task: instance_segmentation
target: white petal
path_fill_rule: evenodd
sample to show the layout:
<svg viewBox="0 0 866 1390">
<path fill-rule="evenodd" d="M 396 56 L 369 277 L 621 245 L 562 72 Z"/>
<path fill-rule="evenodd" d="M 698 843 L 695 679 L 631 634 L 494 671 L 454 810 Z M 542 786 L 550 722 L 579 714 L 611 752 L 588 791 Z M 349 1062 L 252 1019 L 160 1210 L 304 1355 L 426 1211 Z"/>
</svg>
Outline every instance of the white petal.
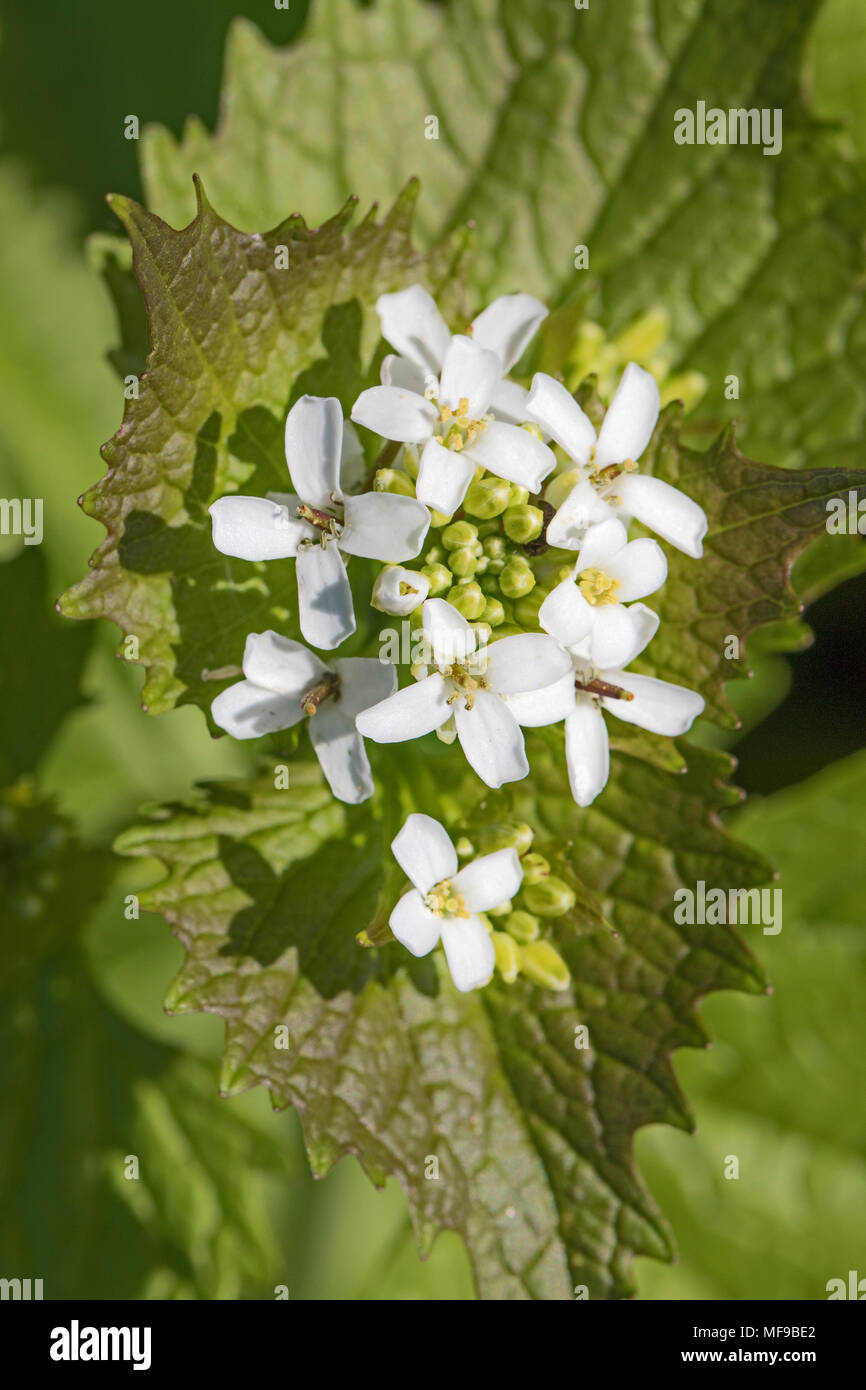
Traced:
<svg viewBox="0 0 866 1390">
<path fill-rule="evenodd" d="M 337 399 L 305 395 L 299 399 L 288 414 L 285 429 L 285 447 L 286 459 L 293 486 L 303 502 L 318 508 L 327 508 L 333 493 L 339 494 L 343 425 L 342 407 Z"/>
<path fill-rule="evenodd" d="M 457 855 L 450 838 L 442 825 L 432 817 L 421 813 L 412 813 L 407 818 L 403 826 L 392 842 L 391 848 L 395 858 L 406 875 L 420 893 L 426 894 L 437 884 L 454 876 L 458 865 Z"/>
<path fill-rule="evenodd" d="M 507 706 L 522 727 L 540 727 L 560 722 L 572 711 L 575 701 L 574 669 L 571 669 L 558 680 L 540 690 L 512 694 L 505 697 Z"/>
<path fill-rule="evenodd" d="M 299 550 L 296 562 L 300 626 L 304 638 L 314 646 L 324 650 L 334 649 L 356 630 L 352 596 L 344 561 L 336 543 L 331 541 L 325 545 L 314 543 Z"/>
<path fill-rule="evenodd" d="M 423 397 L 430 375 L 409 359 L 395 354 L 388 354 L 383 360 L 380 370 L 380 380 L 382 385 L 399 387 Z"/>
<path fill-rule="evenodd" d="M 433 598 L 425 601 L 422 614 L 424 635 L 431 650 L 432 656 L 437 666 L 444 668 L 456 662 L 462 662 L 477 650 L 478 634 L 452 604 L 440 598 Z"/>
<path fill-rule="evenodd" d="M 210 506 L 213 544 L 223 554 L 246 560 L 267 560 L 295 557 L 299 541 L 313 534 L 313 529 L 305 522 L 297 518 L 287 506 L 266 498 L 234 495 L 220 498 Z"/>
<path fill-rule="evenodd" d="M 566 761 L 572 796 L 579 806 L 588 806 L 606 786 L 609 773 L 609 740 L 603 716 L 593 700 L 578 698 L 574 709 L 565 722 Z"/>
<path fill-rule="evenodd" d="M 283 730 L 293 726 L 303 718 L 303 711 L 297 698 L 268 691 L 245 680 L 232 685 L 212 701 L 211 713 L 215 723 L 236 739 L 248 739 Z"/>
<path fill-rule="evenodd" d="M 656 541 L 649 538 L 642 538 L 631 542 L 606 562 L 604 566 L 605 571 L 610 577 L 619 581 L 620 586 L 616 594 L 618 602 L 629 602 L 653 593 L 663 585 L 667 576 L 667 561 L 663 551 Z"/>
<path fill-rule="evenodd" d="M 616 479 L 614 486 L 625 510 L 648 528 L 686 554 L 699 559 L 702 554 L 702 541 L 708 529 L 708 520 L 702 508 L 684 493 L 662 480 L 638 474 L 630 474 Z"/>
<path fill-rule="evenodd" d="M 388 565 L 380 571 L 374 583 L 370 602 L 372 607 L 382 612 L 397 616 L 406 616 L 415 610 L 427 597 L 430 587 L 430 580 L 419 571 L 410 570 L 398 565 Z"/>
<path fill-rule="evenodd" d="M 583 640 L 591 631 L 593 623 L 593 609 L 572 579 L 566 579 L 556 586 L 543 601 L 538 612 L 539 625 L 565 646 L 570 647 Z"/>
<path fill-rule="evenodd" d="M 316 655 L 301 643 L 270 630 L 261 633 L 250 633 L 246 640 L 243 661 L 243 672 L 247 680 L 260 687 L 300 700 L 304 693 L 321 678 L 328 668 Z"/>
<path fill-rule="evenodd" d="M 638 460 L 651 436 L 659 414 L 660 398 L 657 383 L 651 374 L 632 362 L 626 368 L 605 417 L 599 432 L 595 461 L 600 468 L 629 459 Z"/>
<path fill-rule="evenodd" d="M 458 872 L 452 880 L 455 889 L 463 899 L 466 907 L 471 913 L 486 912 L 508 901 L 515 896 L 522 882 L 523 871 L 515 848 L 504 848 L 476 859 Z"/>
<path fill-rule="evenodd" d="M 447 449 L 434 438 L 429 438 L 421 455 L 416 486 L 416 495 L 419 501 L 447 516 L 452 516 L 462 502 L 475 471 L 476 464 L 467 456 L 466 451 L 458 452 Z"/>
<path fill-rule="evenodd" d="M 467 992 L 487 982 L 493 973 L 495 962 L 495 952 L 492 939 L 479 918 L 472 916 L 467 919 L 443 919 L 441 923 L 441 937 L 452 979 L 459 992 Z"/>
<path fill-rule="evenodd" d="M 528 430 L 502 422 L 494 421 L 487 424 L 485 428 L 462 452 L 478 466 L 483 466 L 496 475 L 527 489 L 532 493 L 539 492 L 542 482 L 555 467 L 556 459 L 551 449 Z"/>
<path fill-rule="evenodd" d="M 357 716 L 356 726 L 362 735 L 380 743 L 401 742 L 423 736 L 444 724 L 450 716 L 451 708 L 447 703 L 448 688 L 442 676 L 435 673 L 401 690 L 378 704 L 367 709 Z"/>
<path fill-rule="evenodd" d="M 430 523 L 430 513 L 425 505 L 411 497 L 383 492 L 370 492 L 345 499 L 345 525 L 339 540 L 340 549 L 349 554 L 385 561 L 394 562 L 413 558 L 419 554 Z"/>
<path fill-rule="evenodd" d="M 602 704 L 620 719 L 661 735 L 678 736 L 686 732 L 694 720 L 703 710 L 705 701 L 698 693 L 678 685 L 617 669 L 602 672 L 603 679 L 632 692 L 634 697 L 631 701 L 620 698 L 604 698 Z"/>
<path fill-rule="evenodd" d="M 593 524 L 587 529 L 581 544 L 575 567 L 576 574 L 586 569 L 598 567 L 609 574 L 608 561 L 624 549 L 628 542 L 628 535 L 625 527 L 618 518 L 610 517 L 603 521 Z"/>
<path fill-rule="evenodd" d="M 402 356 L 410 359 L 425 372 L 438 376 L 450 339 L 450 332 L 434 300 L 427 290 L 416 284 L 402 291 L 380 295 L 376 307 L 380 319 L 382 336 Z"/>
<path fill-rule="evenodd" d="M 458 738 L 468 762 L 479 777 L 490 787 L 497 788 L 507 782 L 519 780 L 527 775 L 529 767 L 525 752 L 523 735 L 515 717 L 500 697 L 487 691 L 476 691 L 472 710 L 467 710 L 463 704 L 455 705 L 454 712 Z"/>
<path fill-rule="evenodd" d="M 533 378 L 527 404 L 528 418 L 539 424 L 546 434 L 553 438 L 576 464 L 583 466 L 587 464 L 592 449 L 596 442 L 596 433 L 591 421 L 564 385 L 545 373 L 537 373 Z"/>
<path fill-rule="evenodd" d="M 344 658 L 333 661 L 333 669 L 340 678 L 341 682 L 338 704 L 340 711 L 354 723 L 356 717 L 361 711 L 386 699 L 397 690 L 397 673 L 391 662 L 383 662 L 376 658 Z"/>
<path fill-rule="evenodd" d="M 527 411 L 528 391 L 518 383 L 506 378 L 501 380 L 498 384 L 491 403 L 491 409 L 496 419 L 519 426 L 530 419 Z"/>
<path fill-rule="evenodd" d="M 613 517 L 612 509 L 598 494 L 589 482 L 585 480 L 576 484 L 565 499 L 548 525 L 546 537 L 551 546 L 568 549 L 578 549 L 589 526 L 596 523 L 603 523 Z"/>
<path fill-rule="evenodd" d="M 365 455 L 358 435 L 350 421 L 344 421 L 340 468 L 340 483 L 343 493 L 359 491 L 363 486 L 367 471 Z"/>
<path fill-rule="evenodd" d="M 506 637 L 491 643 L 488 648 L 486 677 L 494 691 L 507 694 L 538 690 L 560 679 L 563 675 L 572 671 L 571 658 L 553 637 L 543 634 L 522 633 Z"/>
<path fill-rule="evenodd" d="M 503 372 L 507 372 L 518 360 L 543 320 L 548 316 L 548 310 L 542 302 L 525 292 L 498 297 L 477 316 L 472 325 L 472 337 L 479 345 L 496 353 L 501 361 Z"/>
<path fill-rule="evenodd" d="M 623 666 L 631 659 L 644 628 L 637 615 L 633 615 L 633 610 L 620 604 L 598 605 L 593 609 L 591 641 L 589 651 L 592 664 L 598 669 Z"/>
<path fill-rule="evenodd" d="M 313 747 L 325 777 L 335 797 L 348 804 L 357 804 L 369 798 L 375 790 L 369 762 L 361 735 L 356 730 L 353 720 L 349 720 L 338 706 L 325 704 L 309 719 L 308 730 Z"/>
<path fill-rule="evenodd" d="M 399 386 L 378 386 L 362 391 L 352 407 L 351 418 L 355 423 L 362 425 L 384 438 L 405 443 L 420 443 L 430 438 L 437 416 L 436 408 L 421 395 Z"/>
<path fill-rule="evenodd" d="M 631 622 L 633 642 L 626 654 L 622 655 L 616 663 L 617 667 L 624 668 L 647 646 L 658 629 L 660 620 L 658 614 L 641 603 L 632 603 L 627 610 Z"/>
<path fill-rule="evenodd" d="M 472 339 L 464 335 L 455 335 L 451 340 L 443 363 L 439 387 L 439 402 L 456 410 L 464 397 L 468 402 L 468 414 L 470 419 L 478 419 L 486 413 L 502 375 L 501 362 L 496 353 L 486 350 Z"/>
<path fill-rule="evenodd" d="M 441 919 L 426 907 L 420 894 L 416 889 L 412 889 L 401 898 L 393 909 L 389 921 L 390 928 L 396 939 L 414 955 L 420 957 L 428 954 L 437 944 L 440 938 Z"/>
</svg>

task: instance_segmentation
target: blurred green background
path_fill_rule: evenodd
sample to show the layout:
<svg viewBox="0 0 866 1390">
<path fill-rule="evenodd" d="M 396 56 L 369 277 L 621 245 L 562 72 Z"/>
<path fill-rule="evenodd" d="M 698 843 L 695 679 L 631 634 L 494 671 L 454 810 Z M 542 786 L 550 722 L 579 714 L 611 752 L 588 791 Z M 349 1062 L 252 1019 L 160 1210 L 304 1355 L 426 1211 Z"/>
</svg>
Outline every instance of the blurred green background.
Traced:
<svg viewBox="0 0 866 1390">
<path fill-rule="evenodd" d="M 36 775 L 1 804 L 4 944 L 0 956 L 4 1040 L 0 1095 L 9 1122 L 0 1141 L 0 1274 L 46 1275 L 46 1293 L 104 1296 L 267 1297 L 282 1283 L 293 1299 L 471 1298 L 467 1261 L 455 1236 L 441 1236 L 428 1263 L 418 1261 L 400 1190 L 374 1191 L 351 1160 L 343 1161 L 323 1184 L 311 1182 L 294 1116 L 272 1116 L 263 1091 L 226 1103 L 214 1098 L 222 1027 L 213 1017 L 165 1018 L 161 1000 L 183 953 L 159 919 L 125 920 L 124 897 L 140 880 L 141 866 L 116 865 L 102 849 L 147 799 L 184 797 L 193 781 L 245 770 L 245 754 L 226 740 L 213 743 L 191 707 L 154 721 L 139 713 L 137 669 L 115 659 L 116 632 L 106 624 L 80 630 L 53 617 L 53 598 L 79 577 L 100 530 L 75 507 L 75 498 L 100 475 L 97 450 L 121 418 L 121 390 L 105 356 L 116 340 L 112 308 L 84 248 L 87 233 L 117 230 L 103 197 L 110 190 L 141 196 L 135 143 L 123 139 L 123 117 L 131 112 L 179 131 L 191 111 L 211 126 L 216 118 L 225 34 L 232 17 L 245 14 L 273 41 L 289 41 L 303 23 L 307 6 L 152 0 L 146 11 L 102 0 L 19 8 L 4 0 L 0 33 L 0 300 L 0 495 L 45 498 L 45 541 L 21 554 L 19 541 L 1 536 L 0 781 Z M 795 657 L 762 657 L 753 689 L 734 692 L 744 715 L 738 781 L 755 796 L 734 821 L 737 831 L 778 863 L 785 887 L 785 931 L 753 943 L 776 987 L 771 999 L 713 996 L 702 1012 L 715 1046 L 709 1054 L 679 1054 L 676 1068 L 696 1113 L 697 1135 L 646 1130 L 637 1139 L 640 1165 L 676 1232 L 682 1255 L 672 1268 L 641 1261 L 640 1292 L 646 1298 L 821 1298 L 827 1280 L 866 1263 L 866 1119 L 859 1104 L 866 1078 L 863 937 L 855 870 L 864 857 L 866 782 L 862 705 L 866 660 L 850 636 L 866 615 L 866 581 L 858 577 L 819 601 L 807 613 L 816 643 Z M 862 4 L 830 0 L 817 20 L 808 55 L 808 77 L 817 113 L 847 122 L 851 141 L 866 155 L 866 95 L 861 77 L 866 25 Z M 95 1204 L 87 1194 L 87 1139 L 95 1125 L 110 1152 L 148 1154 L 149 1184 L 122 1184 Z M 45 942 L 67 929 L 69 954 L 42 971 Z M 49 796 L 76 827 L 81 843 L 71 846 L 43 799 Z M 10 935 L 29 922 L 24 965 L 10 961 Z M 724 1179 L 725 1155 L 740 1155 L 740 1178 Z M 103 1097 L 80 1113 L 72 1088 Z M 93 1248 L 110 1231 L 111 1264 Z M 172 1188 L 179 1167 L 189 1173 L 185 1189 Z M 21 1006 L 23 971 L 32 991 Z M 59 1229 L 69 1250 L 56 1256 Z M 80 669 L 84 700 L 73 695 Z"/>
</svg>

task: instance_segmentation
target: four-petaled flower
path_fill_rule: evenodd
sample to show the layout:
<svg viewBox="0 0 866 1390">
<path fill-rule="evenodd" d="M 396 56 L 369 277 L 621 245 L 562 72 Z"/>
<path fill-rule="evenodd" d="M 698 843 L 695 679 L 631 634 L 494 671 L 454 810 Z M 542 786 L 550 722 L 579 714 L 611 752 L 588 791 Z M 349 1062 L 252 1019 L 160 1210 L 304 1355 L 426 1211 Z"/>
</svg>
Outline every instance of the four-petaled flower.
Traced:
<svg viewBox="0 0 866 1390">
<path fill-rule="evenodd" d="M 548 311 L 530 295 L 518 294 L 497 299 L 475 319 L 467 334 L 452 336 L 431 295 L 418 284 L 403 291 L 381 296 L 377 303 L 384 337 L 398 350 L 383 361 L 380 386 L 363 391 L 353 406 L 351 419 L 390 441 L 422 447 L 416 486 L 416 498 L 449 517 L 458 509 L 478 467 L 536 493 L 555 465 L 554 454 L 536 435 L 512 422 L 514 410 L 525 421 L 521 388 L 503 379 Z"/>
<path fill-rule="evenodd" d="M 337 399 L 303 396 L 293 407 L 286 420 L 285 449 L 290 478 L 297 493 L 273 493 L 264 498 L 234 495 L 221 498 L 210 507 L 214 546 L 224 554 L 247 560 L 296 559 L 300 628 L 307 641 L 322 650 L 334 649 L 355 631 L 355 618 L 344 553 L 393 563 L 418 556 L 431 521 L 427 507 L 410 497 L 375 491 L 351 497 L 341 491 L 339 476 L 343 438 L 343 414 Z"/>
<path fill-rule="evenodd" d="M 702 711 L 705 702 L 699 694 L 684 687 L 623 669 L 646 647 L 658 628 L 659 617 L 642 603 L 635 603 L 628 609 L 633 631 L 631 643 L 622 645 L 619 666 L 597 669 L 589 655 L 590 638 L 569 648 L 574 667 L 573 678 L 572 707 L 565 720 L 565 750 L 570 787 L 575 801 L 583 807 L 591 804 L 607 784 L 609 772 L 609 741 L 602 708 L 621 719 L 655 733 L 668 736 L 682 735 Z M 538 617 L 545 629 L 565 644 L 572 632 L 567 621 L 559 622 L 559 613 L 554 609 L 542 616 L 543 604 Z"/>
<path fill-rule="evenodd" d="M 423 633 L 433 671 L 358 716 L 357 727 L 364 736 L 383 743 L 414 739 L 436 730 L 458 738 L 469 765 L 492 788 L 523 778 L 529 769 L 520 725 L 536 727 L 563 719 L 573 700 L 571 659 L 554 638 L 540 634 L 518 634 L 478 647 L 478 634 L 450 603 L 434 597 L 423 604 Z"/>
<path fill-rule="evenodd" d="M 392 843 L 393 854 L 414 886 L 398 902 L 390 915 L 390 926 L 395 938 L 416 956 L 426 956 L 441 940 L 454 985 L 464 993 L 488 982 L 494 970 L 494 944 L 484 922 L 477 916 L 511 900 L 521 885 L 523 873 L 516 850 L 507 847 L 476 859 L 458 871 L 458 856 L 449 836 L 440 823 L 426 814 L 412 813 Z"/>
<path fill-rule="evenodd" d="M 564 449 L 582 475 L 562 502 L 548 526 L 547 541 L 554 547 L 578 549 L 589 525 L 617 516 L 626 521 L 632 517 L 685 553 L 699 559 L 708 522 L 700 505 L 666 482 L 637 472 L 635 467 L 652 434 L 659 414 L 660 396 L 654 377 L 632 362 L 626 368 L 596 437 L 594 426 L 563 384 L 542 372 L 534 376 L 526 409 L 528 418 L 534 421 Z"/>
<path fill-rule="evenodd" d="M 565 579 L 544 599 L 539 611 L 539 624 L 569 648 L 586 640 L 588 656 L 597 668 L 623 665 L 633 648 L 636 622 L 627 604 L 655 592 L 666 581 L 667 561 L 661 548 L 653 539 L 643 538 L 629 542 L 625 528 L 619 520 L 611 519 L 587 528 L 571 578 Z"/>
<path fill-rule="evenodd" d="M 302 644 L 270 630 L 247 636 L 243 661 L 243 680 L 221 692 L 212 702 L 211 713 L 216 724 L 237 739 L 248 739 L 288 729 L 307 716 L 310 741 L 333 794 L 342 802 L 359 803 L 372 795 L 374 786 L 363 740 L 355 725 L 357 714 L 391 694 L 396 687 L 395 668 L 374 658 L 343 658 L 328 665 Z"/>
</svg>

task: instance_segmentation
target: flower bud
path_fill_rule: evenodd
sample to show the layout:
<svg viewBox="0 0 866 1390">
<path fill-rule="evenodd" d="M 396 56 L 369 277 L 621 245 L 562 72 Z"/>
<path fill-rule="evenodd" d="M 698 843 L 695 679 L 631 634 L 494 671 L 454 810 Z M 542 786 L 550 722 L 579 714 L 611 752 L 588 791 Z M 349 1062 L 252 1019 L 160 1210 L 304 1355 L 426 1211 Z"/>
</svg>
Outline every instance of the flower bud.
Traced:
<svg viewBox="0 0 866 1390">
<path fill-rule="evenodd" d="M 541 923 L 538 917 L 522 909 L 510 912 L 503 925 L 505 930 L 518 941 L 525 943 L 534 940 L 539 936 Z"/>
<path fill-rule="evenodd" d="M 519 948 L 511 936 L 504 932 L 494 931 L 492 937 L 494 947 L 496 969 L 506 983 L 514 983 L 520 971 Z"/>
<path fill-rule="evenodd" d="M 525 544 L 538 538 L 542 531 L 544 523 L 544 514 L 540 508 L 525 504 L 521 506 L 509 506 L 506 510 L 503 517 L 503 524 L 506 535 L 517 544 Z"/>
<path fill-rule="evenodd" d="M 486 604 L 482 616 L 484 621 L 494 628 L 499 626 L 506 621 L 505 609 L 500 601 L 494 597 L 487 597 Z"/>
<path fill-rule="evenodd" d="M 424 560 L 426 565 L 433 565 L 443 563 L 446 557 L 446 552 L 442 546 L 437 545 L 432 547 L 425 553 Z"/>
<path fill-rule="evenodd" d="M 486 555 L 482 554 L 480 556 L 476 556 L 476 574 L 484 574 L 487 570 L 489 566 L 489 559 Z"/>
<path fill-rule="evenodd" d="M 542 917 L 558 917 L 568 912 L 574 905 L 576 899 L 573 890 L 561 879 L 553 874 L 540 881 L 524 885 L 523 898 L 528 910 Z"/>
<path fill-rule="evenodd" d="M 479 536 L 482 540 L 493 535 L 499 534 L 499 523 L 497 519 L 485 521 L 478 521 L 477 528 Z"/>
<path fill-rule="evenodd" d="M 510 484 L 509 506 L 521 506 L 526 504 L 530 495 L 528 489 L 520 486 L 515 483 Z"/>
<path fill-rule="evenodd" d="M 486 854 L 502 849 L 515 848 L 519 857 L 525 855 L 531 847 L 534 833 L 531 826 L 525 822 L 494 822 L 483 827 L 479 832 L 477 837 L 479 853 Z"/>
<path fill-rule="evenodd" d="M 465 836 L 460 836 L 455 845 L 455 849 L 459 859 L 464 859 L 473 857 L 475 852 L 472 842 Z"/>
<path fill-rule="evenodd" d="M 402 461 L 402 467 L 412 480 L 416 482 L 420 469 L 420 452 L 418 446 L 407 444 L 403 447 Z"/>
<path fill-rule="evenodd" d="M 479 585 L 473 581 L 456 584 L 445 597 L 469 622 L 481 618 L 487 601 Z"/>
<path fill-rule="evenodd" d="M 538 626 L 538 614 L 541 604 L 547 596 L 547 590 L 540 585 L 536 586 L 530 593 L 517 599 L 514 604 L 514 615 L 516 620 L 524 629 L 531 630 Z"/>
<path fill-rule="evenodd" d="M 546 940 L 538 940 L 518 947 L 518 955 L 520 967 L 529 980 L 540 987 L 559 991 L 567 988 L 571 978 L 568 968 L 556 949 Z"/>
<path fill-rule="evenodd" d="M 510 900 L 506 901 L 487 910 L 487 915 L 493 917 L 505 917 L 512 911 L 512 904 Z"/>
<path fill-rule="evenodd" d="M 451 572 L 461 578 L 467 578 L 471 579 L 474 575 L 477 567 L 477 558 L 472 547 L 465 545 L 450 552 L 447 563 Z"/>
<path fill-rule="evenodd" d="M 372 607 L 382 612 L 398 616 L 406 616 L 413 612 L 428 596 L 431 588 L 429 578 L 421 571 L 411 571 L 399 565 L 387 565 L 379 573 L 374 583 L 370 601 Z"/>
<path fill-rule="evenodd" d="M 453 581 L 453 576 L 450 570 L 440 563 L 428 563 L 423 566 L 419 573 L 427 578 L 430 584 L 429 595 L 433 597 L 442 595 L 450 588 Z"/>
<path fill-rule="evenodd" d="M 475 527 L 467 521 L 459 521 L 449 525 L 443 530 L 441 538 L 442 544 L 447 550 L 452 551 L 468 546 L 472 547 L 478 538 L 478 533 Z"/>
<path fill-rule="evenodd" d="M 541 854 L 534 852 L 524 856 L 522 863 L 524 874 L 524 884 L 530 884 L 539 882 L 550 874 L 550 864 Z"/>
<path fill-rule="evenodd" d="M 554 477 L 546 485 L 543 495 L 545 500 L 556 509 L 560 507 L 572 490 L 582 479 L 581 469 L 573 468 Z"/>
<path fill-rule="evenodd" d="M 477 635 L 477 643 L 478 649 L 482 648 L 490 642 L 492 634 L 492 628 L 486 621 L 479 621 L 472 624 L 472 629 Z"/>
<path fill-rule="evenodd" d="M 510 558 L 499 576 L 499 581 L 501 592 L 509 598 L 516 599 L 525 596 L 535 587 L 535 576 L 528 562 L 524 557 L 515 555 Z"/>
<path fill-rule="evenodd" d="M 390 468 L 380 468 L 375 473 L 373 483 L 373 490 L 377 492 L 384 492 L 415 497 L 415 485 L 412 479 L 404 472 Z"/>
<path fill-rule="evenodd" d="M 487 556 L 489 560 L 505 559 L 507 555 L 507 548 L 504 540 L 502 536 L 498 534 L 493 534 L 485 538 L 482 543 L 483 553 Z"/>
<path fill-rule="evenodd" d="M 440 529 L 447 525 L 450 520 L 450 514 L 440 512 L 434 508 L 430 508 L 431 520 L 431 528 L 436 529 Z"/>
<path fill-rule="evenodd" d="M 463 501 L 463 509 L 467 514 L 483 520 L 488 520 L 500 515 L 510 503 L 511 485 L 503 479 L 490 475 L 470 484 Z"/>
</svg>

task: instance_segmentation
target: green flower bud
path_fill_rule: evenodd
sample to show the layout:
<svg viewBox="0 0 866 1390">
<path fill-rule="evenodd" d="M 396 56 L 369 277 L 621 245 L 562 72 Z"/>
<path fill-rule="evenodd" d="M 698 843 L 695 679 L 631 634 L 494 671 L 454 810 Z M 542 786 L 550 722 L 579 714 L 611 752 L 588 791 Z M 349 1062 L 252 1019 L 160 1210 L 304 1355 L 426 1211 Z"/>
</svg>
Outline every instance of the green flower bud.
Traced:
<svg viewBox="0 0 866 1390">
<path fill-rule="evenodd" d="M 494 534 L 486 537 L 483 541 L 482 546 L 483 552 L 490 560 L 505 559 L 507 555 L 507 550 L 505 542 L 502 536 L 498 534 Z"/>
<path fill-rule="evenodd" d="M 385 492 L 414 497 L 415 493 L 415 486 L 413 480 L 404 472 L 389 468 L 380 468 L 375 473 L 373 483 L 373 490 L 379 492 Z"/>
<path fill-rule="evenodd" d="M 512 911 L 512 902 L 508 900 L 486 911 L 487 915 L 493 917 L 505 917 Z"/>
<path fill-rule="evenodd" d="M 489 597 L 498 597 L 499 590 L 498 579 L 496 575 L 490 573 L 489 568 L 483 573 L 483 577 L 478 581 L 483 592 Z"/>
<path fill-rule="evenodd" d="M 450 588 L 453 581 L 453 576 L 450 570 L 440 563 L 428 563 L 422 567 L 420 571 L 430 582 L 429 597 L 442 596 Z"/>
<path fill-rule="evenodd" d="M 519 909 L 510 913 L 503 924 L 505 931 L 518 941 L 525 943 L 535 940 L 539 936 L 541 923 L 539 918 L 522 909 Z"/>
<path fill-rule="evenodd" d="M 518 598 L 514 604 L 514 613 L 515 619 L 524 629 L 531 630 L 538 626 L 538 614 L 541 604 L 547 596 L 547 591 L 537 584 L 531 592 Z"/>
<path fill-rule="evenodd" d="M 540 508 L 524 504 L 520 506 L 510 506 L 504 513 L 503 524 L 506 535 L 517 544 L 525 544 L 537 538 L 541 533 L 544 523 L 544 514 Z"/>
<path fill-rule="evenodd" d="M 505 932 L 493 931 L 492 938 L 494 947 L 496 969 L 506 983 L 513 983 L 516 979 L 520 970 L 519 949 L 514 940 Z"/>
<path fill-rule="evenodd" d="M 477 525 L 479 537 L 483 539 L 499 533 L 499 523 L 497 519 L 485 521 L 480 521 Z"/>
<path fill-rule="evenodd" d="M 424 557 L 425 563 L 429 565 L 442 564 L 446 558 L 446 552 L 442 546 L 437 545 L 430 548 L 426 553 Z"/>
<path fill-rule="evenodd" d="M 434 508 L 431 508 L 431 528 L 436 529 L 440 529 L 447 525 L 450 520 L 450 515 L 440 512 Z"/>
<path fill-rule="evenodd" d="M 561 878 L 551 875 L 541 881 L 525 885 L 523 891 L 523 898 L 528 910 L 542 917 L 558 917 L 569 911 L 574 905 L 576 899 L 573 891 Z"/>
<path fill-rule="evenodd" d="M 403 449 L 402 464 L 405 471 L 413 481 L 416 481 L 420 470 L 420 449 L 416 446 L 406 444 Z"/>
<path fill-rule="evenodd" d="M 509 506 L 521 506 L 526 504 L 530 495 L 528 490 L 514 483 L 510 484 Z"/>
<path fill-rule="evenodd" d="M 460 836 L 455 845 L 455 849 L 459 859 L 464 859 L 469 858 L 474 856 L 474 848 L 471 841 L 465 836 Z"/>
<path fill-rule="evenodd" d="M 455 585 L 445 597 L 469 622 L 481 618 L 487 601 L 479 585 L 473 581 Z"/>
<path fill-rule="evenodd" d="M 491 475 L 471 483 L 464 498 L 463 508 L 466 513 L 484 520 L 488 520 L 501 514 L 510 503 L 511 485 L 506 481 Z"/>
<path fill-rule="evenodd" d="M 464 545 L 450 552 L 447 563 L 450 570 L 460 578 L 467 578 L 471 579 L 474 575 L 477 567 L 477 558 L 472 547 Z"/>
<path fill-rule="evenodd" d="M 488 623 L 494 628 L 499 626 L 505 622 L 506 616 L 502 603 L 494 597 L 488 597 L 486 603 L 483 613 L 483 620 Z"/>
<path fill-rule="evenodd" d="M 492 627 L 485 621 L 471 623 L 473 631 L 477 633 L 478 646 L 482 647 L 486 645 L 490 642 L 492 635 Z"/>
<path fill-rule="evenodd" d="M 571 979 L 569 970 L 562 958 L 548 940 L 538 940 L 518 947 L 518 956 L 521 970 L 532 982 L 540 987 L 559 991 L 567 988 Z"/>
<path fill-rule="evenodd" d="M 544 492 L 544 497 L 556 510 L 560 507 L 572 490 L 582 478 L 581 469 L 573 468 L 565 472 L 556 475 L 546 486 Z"/>
<path fill-rule="evenodd" d="M 483 574 L 487 571 L 490 562 L 488 556 L 481 554 L 480 556 L 476 556 L 476 574 Z"/>
<path fill-rule="evenodd" d="M 479 832 L 477 838 L 480 854 L 488 854 L 500 849 L 514 848 L 520 856 L 524 856 L 531 847 L 534 833 L 531 826 L 525 822 L 494 822 L 483 827 Z"/>
<path fill-rule="evenodd" d="M 442 543 L 447 550 L 452 551 L 464 547 L 474 545 L 478 538 L 478 533 L 476 529 L 470 522 L 460 521 L 449 525 L 443 530 L 441 538 Z"/>
<path fill-rule="evenodd" d="M 512 556 L 507 563 L 499 576 L 500 591 L 509 598 L 517 599 L 526 595 L 535 587 L 536 581 L 534 573 L 525 558 L 518 556 Z"/>
<path fill-rule="evenodd" d="M 524 884 L 534 884 L 549 876 L 550 872 L 549 862 L 540 854 L 534 852 L 525 856 L 522 861 L 524 876 Z"/>
</svg>

